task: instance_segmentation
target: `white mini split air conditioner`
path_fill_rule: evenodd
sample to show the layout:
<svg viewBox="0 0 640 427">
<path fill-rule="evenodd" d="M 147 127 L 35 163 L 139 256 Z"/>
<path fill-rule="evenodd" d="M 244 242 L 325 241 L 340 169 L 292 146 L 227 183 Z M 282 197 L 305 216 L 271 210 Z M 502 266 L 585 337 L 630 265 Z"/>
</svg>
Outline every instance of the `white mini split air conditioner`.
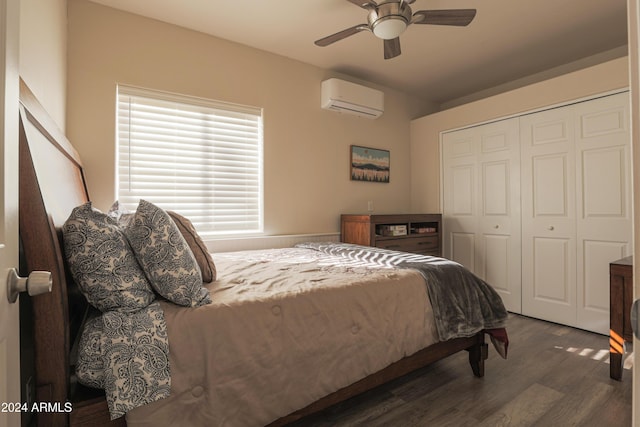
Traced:
<svg viewBox="0 0 640 427">
<path fill-rule="evenodd" d="M 378 118 L 384 112 L 384 92 L 335 78 L 331 78 L 322 82 L 321 89 L 321 107 L 343 113 L 352 114 L 372 119 Z"/>
</svg>

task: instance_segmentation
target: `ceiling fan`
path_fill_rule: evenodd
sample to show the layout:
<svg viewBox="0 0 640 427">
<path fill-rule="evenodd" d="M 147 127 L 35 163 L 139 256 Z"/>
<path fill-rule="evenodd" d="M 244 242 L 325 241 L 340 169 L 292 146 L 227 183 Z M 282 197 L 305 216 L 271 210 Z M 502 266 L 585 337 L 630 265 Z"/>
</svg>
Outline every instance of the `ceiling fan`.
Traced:
<svg viewBox="0 0 640 427">
<path fill-rule="evenodd" d="M 346 0 L 368 11 L 367 23 L 354 26 L 315 41 L 316 46 L 326 46 L 362 31 L 370 31 L 384 42 L 384 59 L 393 58 L 401 54 L 399 35 L 411 24 L 420 24 L 466 26 L 473 20 L 476 14 L 476 9 L 419 10 L 413 14 L 410 5 L 416 0 L 383 0 L 378 2 L 371 0 Z"/>
</svg>

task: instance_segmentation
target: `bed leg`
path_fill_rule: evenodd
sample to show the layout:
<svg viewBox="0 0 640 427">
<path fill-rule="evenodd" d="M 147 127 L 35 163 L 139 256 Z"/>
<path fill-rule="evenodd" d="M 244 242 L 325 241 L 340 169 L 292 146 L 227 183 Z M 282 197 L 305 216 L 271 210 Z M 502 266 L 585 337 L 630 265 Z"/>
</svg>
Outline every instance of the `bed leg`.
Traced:
<svg viewBox="0 0 640 427">
<path fill-rule="evenodd" d="M 467 349 L 469 353 L 469 362 L 473 371 L 473 372 L 476 377 L 484 377 L 484 362 L 488 356 L 488 345 L 484 341 L 484 334 L 479 334 L 478 343 Z"/>
</svg>

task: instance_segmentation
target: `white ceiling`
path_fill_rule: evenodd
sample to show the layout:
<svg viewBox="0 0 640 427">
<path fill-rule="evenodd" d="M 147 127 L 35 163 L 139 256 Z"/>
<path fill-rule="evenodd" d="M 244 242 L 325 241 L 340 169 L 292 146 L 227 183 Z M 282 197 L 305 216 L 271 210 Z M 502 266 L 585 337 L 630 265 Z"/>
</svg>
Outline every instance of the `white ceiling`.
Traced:
<svg viewBox="0 0 640 427">
<path fill-rule="evenodd" d="M 402 56 L 384 61 L 382 42 L 368 32 L 362 32 L 326 47 L 316 47 L 313 41 L 354 25 L 366 22 L 367 11 L 345 0 L 91 0 L 101 4 L 188 28 L 233 41 L 413 94 L 438 104 L 604 52 L 626 45 L 626 0 L 417 0 L 411 6 L 413 10 L 471 8 L 478 9 L 474 21 L 467 27 L 412 25 L 401 36 Z"/>
</svg>

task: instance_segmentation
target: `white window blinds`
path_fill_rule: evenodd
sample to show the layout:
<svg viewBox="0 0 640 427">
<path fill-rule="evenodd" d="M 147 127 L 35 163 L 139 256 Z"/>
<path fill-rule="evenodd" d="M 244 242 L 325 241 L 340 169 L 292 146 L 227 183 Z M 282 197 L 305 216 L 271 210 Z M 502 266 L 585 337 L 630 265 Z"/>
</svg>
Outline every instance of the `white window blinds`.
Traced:
<svg viewBox="0 0 640 427">
<path fill-rule="evenodd" d="M 168 210 L 175 210 L 191 220 L 199 233 L 205 235 L 251 233 L 262 233 L 262 111 L 258 108 L 241 106 L 128 87 L 119 85 L 117 106 L 118 164 L 118 201 L 133 211 L 141 198 Z"/>
</svg>

